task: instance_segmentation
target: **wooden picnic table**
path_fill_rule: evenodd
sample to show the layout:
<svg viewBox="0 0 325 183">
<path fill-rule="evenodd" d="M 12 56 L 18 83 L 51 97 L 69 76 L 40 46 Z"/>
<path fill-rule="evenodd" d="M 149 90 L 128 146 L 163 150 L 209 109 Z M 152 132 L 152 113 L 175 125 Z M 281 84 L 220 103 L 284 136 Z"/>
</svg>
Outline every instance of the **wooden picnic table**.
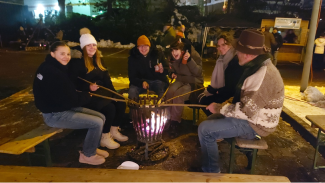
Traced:
<svg viewBox="0 0 325 183">
<path fill-rule="evenodd" d="M 325 132 L 325 115 L 307 115 L 306 117 L 312 124 L 311 126 L 315 128 L 319 128 L 318 131 L 316 146 L 314 158 L 313 168 L 316 169 L 321 168 L 325 168 L 325 166 L 317 166 L 318 153 L 319 147 L 320 146 L 325 146 L 325 135 L 321 132 Z"/>
<path fill-rule="evenodd" d="M 197 172 L 165 171 L 157 170 L 131 170 L 109 169 L 81 168 L 75 168 L 39 167 L 28 167 L 6 166 L 0 166 L 0 181 L 3 182 L 290 182 L 288 178 L 283 176 L 256 175 L 238 174 L 209 173 Z"/>
</svg>

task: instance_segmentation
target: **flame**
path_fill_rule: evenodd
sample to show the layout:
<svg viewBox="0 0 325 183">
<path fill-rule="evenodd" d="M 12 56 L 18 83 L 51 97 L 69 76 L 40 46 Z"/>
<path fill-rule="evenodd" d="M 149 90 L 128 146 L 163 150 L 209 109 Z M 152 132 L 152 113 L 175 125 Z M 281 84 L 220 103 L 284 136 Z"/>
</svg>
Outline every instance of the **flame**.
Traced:
<svg viewBox="0 0 325 183">
<path fill-rule="evenodd" d="M 150 124 L 150 120 L 148 117 L 146 120 L 147 125 L 146 127 L 146 131 L 149 132 L 149 131 L 154 132 L 156 127 L 156 123 L 157 123 L 157 127 L 156 132 L 160 133 L 163 129 L 164 125 L 165 126 L 167 119 L 168 118 L 164 115 L 162 115 L 161 118 L 159 114 L 156 115 L 157 118 L 155 118 L 155 113 L 151 111 L 151 127 Z"/>
</svg>

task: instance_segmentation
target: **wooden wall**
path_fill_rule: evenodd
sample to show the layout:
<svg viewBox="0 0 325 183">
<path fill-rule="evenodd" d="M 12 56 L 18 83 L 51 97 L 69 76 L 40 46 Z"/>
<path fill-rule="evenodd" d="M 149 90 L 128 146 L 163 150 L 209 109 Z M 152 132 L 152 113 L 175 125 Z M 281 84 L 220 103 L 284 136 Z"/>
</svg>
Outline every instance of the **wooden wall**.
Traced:
<svg viewBox="0 0 325 183">
<path fill-rule="evenodd" d="M 300 43 L 298 44 L 294 44 L 284 43 L 284 45 L 280 48 L 278 58 L 279 61 L 300 61 L 301 63 L 302 59 L 304 50 L 305 45 L 306 47 L 308 33 L 309 29 L 308 30 L 309 22 L 310 21 L 302 20 L 301 24 L 301 28 L 300 35 L 296 35 L 299 36 L 300 36 Z M 261 27 L 273 27 L 275 22 L 275 20 L 271 19 L 263 19 L 261 23 Z"/>
</svg>

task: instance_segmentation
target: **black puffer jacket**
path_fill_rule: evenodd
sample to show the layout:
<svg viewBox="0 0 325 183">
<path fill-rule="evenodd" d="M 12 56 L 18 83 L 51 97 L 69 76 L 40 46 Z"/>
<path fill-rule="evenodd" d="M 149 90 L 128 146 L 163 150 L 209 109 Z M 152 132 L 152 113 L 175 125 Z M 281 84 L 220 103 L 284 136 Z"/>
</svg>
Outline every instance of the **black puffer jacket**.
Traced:
<svg viewBox="0 0 325 183">
<path fill-rule="evenodd" d="M 88 92 L 77 92 L 72 81 L 70 79 L 68 73 L 68 66 L 63 65 L 50 55 L 47 55 L 45 61 L 41 64 L 36 73 L 36 76 L 34 80 L 33 89 L 36 107 L 43 113 L 60 112 L 68 110 L 72 108 L 79 107 L 84 105 L 89 102 L 91 98 Z"/>
<path fill-rule="evenodd" d="M 76 86 L 77 89 L 81 91 L 86 91 L 105 96 L 110 97 L 116 98 L 120 98 L 111 92 L 104 89 L 100 88 L 94 92 L 90 91 L 90 84 L 78 78 L 79 77 L 89 81 L 105 87 L 114 91 L 116 91 L 112 83 L 111 78 L 107 70 L 103 71 L 98 67 L 95 61 L 96 57 L 94 55 L 93 59 L 93 63 L 95 67 L 91 72 L 87 73 L 88 71 L 85 65 L 85 60 L 84 62 L 83 56 L 80 60 L 75 58 L 70 61 L 69 65 L 69 69 L 70 77 L 73 81 Z M 100 110 L 109 103 L 112 101 L 110 100 L 104 99 L 97 97 L 94 96 L 89 103 L 88 103 L 83 107 L 87 107 L 97 111 Z"/>
<path fill-rule="evenodd" d="M 154 47 L 156 46 L 151 46 L 155 48 L 150 48 L 150 50 L 147 56 L 145 57 L 140 53 L 137 47 L 132 48 L 130 51 L 130 55 L 128 59 L 128 74 L 130 82 L 130 85 L 133 85 L 138 87 L 142 87 L 142 83 L 147 80 L 160 80 L 164 82 L 168 83 L 168 81 L 166 75 L 168 75 L 168 65 L 165 58 L 163 54 Z M 156 72 L 154 66 L 161 62 L 164 68 L 164 73 Z"/>
</svg>

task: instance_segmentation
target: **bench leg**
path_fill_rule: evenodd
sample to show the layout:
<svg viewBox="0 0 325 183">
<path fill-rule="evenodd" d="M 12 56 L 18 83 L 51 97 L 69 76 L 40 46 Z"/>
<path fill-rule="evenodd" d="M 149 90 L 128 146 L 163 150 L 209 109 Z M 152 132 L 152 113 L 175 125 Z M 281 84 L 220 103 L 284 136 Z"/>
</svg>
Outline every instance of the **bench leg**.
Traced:
<svg viewBox="0 0 325 183">
<path fill-rule="evenodd" d="M 196 124 L 196 110 L 197 109 L 193 108 L 193 125 Z"/>
<path fill-rule="evenodd" d="M 44 152 L 44 155 L 45 163 L 47 167 L 51 167 L 52 166 L 52 162 L 50 149 L 49 140 L 47 139 L 41 143 L 44 149 L 43 148 Z"/>
<path fill-rule="evenodd" d="M 232 173 L 233 172 L 233 168 L 235 160 L 235 138 L 232 138 L 231 143 L 230 157 L 229 166 L 229 173 Z"/>
<path fill-rule="evenodd" d="M 317 164 L 318 155 L 319 143 L 321 132 L 320 128 L 318 131 L 316 146 L 314 157 L 314 161 L 313 166 L 314 169 L 318 169 Z"/>
<path fill-rule="evenodd" d="M 33 166 L 35 163 L 32 162 L 37 162 L 36 164 L 39 166 L 41 164 L 43 166 L 50 167 L 52 166 L 52 162 L 51 157 L 50 148 L 48 139 L 47 139 L 43 141 L 43 142 L 36 146 L 36 152 L 34 153 L 27 153 L 28 161 L 30 166 Z M 36 158 L 38 160 L 40 156 L 41 156 L 44 161 L 42 162 L 45 164 L 40 163 L 39 162 L 40 161 L 35 161 Z"/>
<path fill-rule="evenodd" d="M 250 173 L 253 174 L 255 173 L 255 166 L 257 154 L 257 149 L 253 149 L 253 153 L 252 151 L 253 155 L 251 165 L 251 169 Z"/>
</svg>

